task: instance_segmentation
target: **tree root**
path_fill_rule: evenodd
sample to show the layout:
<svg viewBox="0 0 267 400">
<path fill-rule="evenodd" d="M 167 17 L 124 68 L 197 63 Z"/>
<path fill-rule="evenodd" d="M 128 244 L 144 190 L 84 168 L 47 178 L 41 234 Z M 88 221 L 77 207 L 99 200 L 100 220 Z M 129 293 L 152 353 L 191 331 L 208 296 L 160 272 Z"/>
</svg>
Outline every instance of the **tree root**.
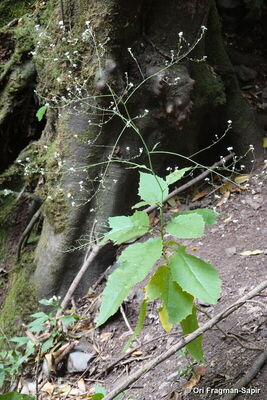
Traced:
<svg viewBox="0 0 267 400">
<path fill-rule="evenodd" d="M 251 291 L 215 316 L 192 333 L 188 335 L 183 338 L 177 343 L 169 348 L 166 352 L 161 354 L 157 357 L 152 360 L 126 378 L 111 391 L 108 395 L 103 398 L 103 400 L 112 400 L 119 394 L 126 389 L 142 376 L 162 362 L 167 359 L 190 342 L 198 337 L 218 323 L 220 321 L 224 319 L 244 304 L 248 300 L 256 296 L 263 290 L 267 287 L 267 280 L 265 280 Z"/>
<path fill-rule="evenodd" d="M 35 224 L 39 218 L 41 214 L 41 207 L 39 207 L 39 208 L 35 213 L 31 219 L 29 223 L 23 232 L 20 239 L 18 244 L 17 255 L 16 260 L 19 261 L 21 253 L 21 250 L 23 246 L 27 241 L 33 228 Z"/>
<path fill-rule="evenodd" d="M 255 360 L 251 367 L 243 377 L 238 380 L 234 386 L 234 388 L 239 390 L 240 389 L 248 385 L 250 382 L 257 374 L 267 361 L 267 351 L 263 351 Z M 225 396 L 224 396 L 222 400 L 231 400 L 235 398 L 239 393 L 229 393 Z"/>
</svg>

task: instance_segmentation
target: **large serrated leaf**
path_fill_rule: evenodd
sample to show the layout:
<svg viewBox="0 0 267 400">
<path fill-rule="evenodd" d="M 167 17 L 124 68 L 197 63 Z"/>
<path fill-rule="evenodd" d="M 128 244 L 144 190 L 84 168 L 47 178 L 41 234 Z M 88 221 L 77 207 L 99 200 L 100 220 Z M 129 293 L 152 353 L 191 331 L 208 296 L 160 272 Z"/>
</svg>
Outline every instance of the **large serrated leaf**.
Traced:
<svg viewBox="0 0 267 400">
<path fill-rule="evenodd" d="M 139 187 L 138 193 L 142 200 L 146 202 L 151 205 L 158 204 L 162 204 L 164 200 L 168 194 L 168 186 L 165 180 L 157 176 L 151 174 L 140 172 L 140 176 Z"/>
<path fill-rule="evenodd" d="M 193 297 L 189 294 L 183 291 L 179 285 L 175 282 L 173 280 L 169 266 L 160 266 L 150 280 L 149 284 L 147 286 L 146 291 L 147 295 L 150 300 L 154 300 L 158 298 L 162 299 L 162 301 L 168 312 L 169 318 L 169 323 L 175 323 L 179 322 L 188 316 L 192 311 L 193 301 Z"/>
<path fill-rule="evenodd" d="M 196 257 L 185 252 L 185 247 L 180 246 L 177 250 L 175 255 L 172 257 L 170 265 L 173 279 L 180 285 L 183 290 L 189 293 L 193 296 L 205 302 L 216 304 L 220 294 L 220 279 L 217 270 L 211 265 Z"/>
<path fill-rule="evenodd" d="M 112 240 L 116 244 L 120 244 L 127 241 L 140 236 L 148 232 L 149 228 L 149 218 L 147 214 L 143 211 L 137 211 L 131 216 L 118 216 L 109 218 L 109 224 L 111 231 L 107 233 L 104 237 L 103 241 Z"/>
<path fill-rule="evenodd" d="M 202 217 L 206 225 L 214 225 L 216 224 L 216 220 L 219 215 L 218 213 L 210 209 L 194 209 L 196 210 L 184 211 L 183 211 L 176 215 L 183 215 L 198 214 Z"/>
<path fill-rule="evenodd" d="M 202 336 L 200 336 L 195 339 L 186 345 L 186 347 L 190 354 L 198 361 L 203 361 L 204 357 L 202 345 Z M 196 313 L 196 309 L 194 305 L 193 310 L 191 315 L 190 315 L 184 320 L 180 323 L 184 334 L 189 334 L 198 329 L 198 323 Z"/>
<path fill-rule="evenodd" d="M 101 305 L 99 314 L 96 320 L 96 325 L 99 326 L 104 323 L 107 319 L 115 313 L 118 309 L 123 300 L 127 297 L 132 287 L 137 283 L 143 280 L 147 275 L 157 260 L 161 257 L 163 245 L 160 238 L 154 238 L 156 239 L 151 239 L 143 243 L 132 244 L 124 250 L 118 260 L 119 267 L 111 274 L 103 293 L 103 300 Z"/>
<path fill-rule="evenodd" d="M 182 178 L 186 172 L 190 170 L 191 168 L 192 167 L 188 167 L 178 170 L 175 171 L 166 176 L 166 181 L 168 185 L 170 185 L 176 182 Z"/>
<path fill-rule="evenodd" d="M 183 239 L 200 237 L 203 235 L 205 227 L 205 222 L 201 215 L 194 213 L 196 214 L 180 215 L 175 217 L 168 223 L 166 227 L 166 231 L 172 235 L 178 238 L 185 238 Z"/>
</svg>

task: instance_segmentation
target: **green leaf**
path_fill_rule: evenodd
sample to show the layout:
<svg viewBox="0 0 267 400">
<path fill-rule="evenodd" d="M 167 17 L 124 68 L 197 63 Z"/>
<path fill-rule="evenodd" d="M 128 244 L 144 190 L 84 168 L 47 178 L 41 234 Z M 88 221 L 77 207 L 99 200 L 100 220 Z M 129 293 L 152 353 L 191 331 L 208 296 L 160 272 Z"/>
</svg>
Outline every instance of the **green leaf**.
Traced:
<svg viewBox="0 0 267 400">
<path fill-rule="evenodd" d="M 179 215 L 175 217 L 168 223 L 166 227 L 166 231 L 176 237 L 185 239 L 190 238 L 195 238 L 200 237 L 204 234 L 205 225 L 204 220 L 201 215 L 196 213 L 192 214 L 184 215 Z"/>
<path fill-rule="evenodd" d="M 104 394 L 100 393 L 96 393 L 92 395 L 91 398 L 93 400 L 102 400 L 104 398 Z"/>
<path fill-rule="evenodd" d="M 166 176 L 166 181 L 168 185 L 170 185 L 181 179 L 184 175 L 185 173 L 191 169 L 191 167 L 188 167 L 178 170 L 175 171 Z"/>
<path fill-rule="evenodd" d="M 64 327 L 66 327 L 77 320 L 78 319 L 71 315 L 65 315 L 61 317 L 60 320 L 62 323 Z"/>
<path fill-rule="evenodd" d="M 195 209 L 195 210 L 179 212 L 181 213 L 175 215 L 183 215 L 196 214 L 201 215 L 206 225 L 214 225 L 216 224 L 216 220 L 219 215 L 218 213 L 210 209 Z"/>
<path fill-rule="evenodd" d="M 103 241 L 112 240 L 116 244 L 120 244 L 129 240 L 143 235 L 148 232 L 149 228 L 149 218 L 147 214 L 143 211 L 136 211 L 133 215 L 128 217 L 126 216 L 109 217 L 109 225 L 112 230 L 105 235 Z"/>
<path fill-rule="evenodd" d="M 94 388 L 95 394 L 92 395 L 92 399 L 95 400 L 100 400 L 104 398 L 107 394 L 106 389 L 103 387 L 99 385 L 96 385 Z"/>
<path fill-rule="evenodd" d="M 130 208 L 134 209 L 139 208 L 145 206 L 149 205 L 148 204 L 148 203 L 144 201 L 141 201 L 137 203 Z"/>
<path fill-rule="evenodd" d="M 173 280 L 169 266 L 160 266 L 150 280 L 146 288 L 147 295 L 150 300 L 154 300 L 158 298 L 162 299 L 162 301 L 168 312 L 169 316 L 169 323 L 175 323 L 179 322 L 188 316 L 192 312 L 193 302 L 193 297 L 189 294 L 183 291 L 179 285 L 175 282 Z"/>
<path fill-rule="evenodd" d="M 142 200 L 146 202 L 151 205 L 157 204 L 161 205 L 168 194 L 168 186 L 165 180 L 155 175 L 150 174 L 146 173 L 140 172 L 140 176 L 139 187 L 138 193 Z"/>
<path fill-rule="evenodd" d="M 3 364 L 0 364 L 0 388 L 3 386 L 5 378 L 5 369 Z"/>
<path fill-rule="evenodd" d="M 217 301 L 220 294 L 220 279 L 217 270 L 209 264 L 200 259 L 185 252 L 185 247 L 180 246 L 175 255 L 171 259 L 171 271 L 173 279 L 180 285 L 183 290 L 191 294 L 195 297 L 211 304 L 216 304 Z"/>
<path fill-rule="evenodd" d="M 128 295 L 132 287 L 137 283 L 143 280 L 147 275 L 157 260 L 161 257 L 163 244 L 160 238 L 154 238 L 156 239 L 151 239 L 143 243 L 138 243 L 128 246 L 122 253 L 118 260 L 119 267 L 109 276 L 106 287 L 103 292 L 103 300 L 101 305 L 99 314 L 96 320 L 96 325 L 97 327 L 101 325 L 111 316 L 117 311 L 121 303 Z"/>
<path fill-rule="evenodd" d="M 137 324 L 133 333 L 126 343 L 123 348 L 123 351 L 126 351 L 136 337 L 141 333 L 144 323 L 147 311 L 147 301 L 148 300 L 144 299 L 141 305 L 139 313 L 138 318 Z"/>
<path fill-rule="evenodd" d="M 43 312 L 38 312 L 36 313 L 30 315 L 30 316 L 36 319 L 36 318 L 40 318 L 49 319 L 49 316 Z"/>
<path fill-rule="evenodd" d="M 169 319 L 169 314 L 167 309 L 166 306 L 164 306 L 159 309 L 159 319 L 163 328 L 166 332 L 170 332 L 172 330 L 173 326 Z"/>
<path fill-rule="evenodd" d="M 201 335 L 186 345 L 186 347 L 190 354 L 198 361 L 203 361 L 204 357 L 202 345 L 202 335 Z M 197 329 L 198 329 L 198 323 L 196 313 L 196 309 L 194 305 L 193 310 L 191 315 L 190 315 L 180 323 L 184 334 L 189 334 L 193 332 Z"/>
<path fill-rule="evenodd" d="M 16 392 L 9 392 L 9 393 L 2 395 L 0 395 L 0 400 L 34 400 L 34 397 L 27 395 Z"/>
<path fill-rule="evenodd" d="M 13 337 L 9 339 L 12 342 L 18 343 L 19 346 L 16 347 L 19 347 L 28 343 L 29 342 L 29 338 L 27 337 Z"/>
<path fill-rule="evenodd" d="M 41 106 L 38 110 L 36 114 L 36 116 L 39 122 L 42 120 L 47 110 L 48 106 L 44 105 L 45 106 Z"/>
<path fill-rule="evenodd" d="M 41 348 L 41 352 L 44 353 L 53 346 L 54 338 L 55 337 L 51 337 L 43 343 Z"/>
</svg>

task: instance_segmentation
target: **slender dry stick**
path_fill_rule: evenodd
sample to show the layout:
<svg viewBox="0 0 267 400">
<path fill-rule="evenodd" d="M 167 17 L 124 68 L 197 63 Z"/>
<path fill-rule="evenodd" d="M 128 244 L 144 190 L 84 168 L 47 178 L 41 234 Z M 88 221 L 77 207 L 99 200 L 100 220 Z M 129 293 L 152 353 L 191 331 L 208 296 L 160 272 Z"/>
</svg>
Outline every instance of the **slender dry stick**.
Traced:
<svg viewBox="0 0 267 400">
<path fill-rule="evenodd" d="M 111 391 L 108 395 L 103 398 L 103 400 L 112 400 L 119 394 L 126 389 L 131 385 L 143 375 L 156 366 L 171 356 L 186 345 L 211 328 L 215 325 L 220 321 L 224 319 L 229 315 L 240 307 L 248 300 L 256 296 L 256 295 L 267 287 L 267 279 L 260 284 L 244 296 L 228 307 L 219 313 L 192 333 L 186 336 L 181 340 L 177 343 L 169 348 L 166 352 L 161 354 L 157 357 L 152 360 L 126 378 Z"/>
<path fill-rule="evenodd" d="M 224 400 L 233 400 L 239 393 L 239 389 L 240 389 L 248 385 L 248 384 L 257 374 L 267 361 L 267 351 L 263 351 L 255 360 L 251 367 L 244 376 L 237 381 L 234 386 L 234 389 L 238 389 L 238 393 L 229 393 L 221 399 Z"/>
<path fill-rule="evenodd" d="M 88 268 L 91 263 L 104 245 L 98 246 L 100 245 L 94 245 L 91 247 L 91 251 L 88 256 L 84 261 L 78 273 L 74 279 L 65 296 L 61 304 L 61 308 L 58 312 L 56 316 L 59 317 L 63 312 L 74 293 L 84 274 Z"/>
<path fill-rule="evenodd" d="M 172 191 L 163 201 L 164 202 L 165 202 L 177 194 L 187 189 L 207 176 L 212 172 L 213 172 L 215 168 L 224 164 L 228 161 L 234 157 L 234 153 L 230 153 L 230 154 L 226 156 L 219 161 L 215 163 L 210 167 L 206 167 L 208 168 L 202 173 L 183 185 Z M 155 209 L 159 207 L 157 205 L 153 205 L 148 207 L 144 210 L 144 211 L 148 213 L 152 212 Z"/>
</svg>

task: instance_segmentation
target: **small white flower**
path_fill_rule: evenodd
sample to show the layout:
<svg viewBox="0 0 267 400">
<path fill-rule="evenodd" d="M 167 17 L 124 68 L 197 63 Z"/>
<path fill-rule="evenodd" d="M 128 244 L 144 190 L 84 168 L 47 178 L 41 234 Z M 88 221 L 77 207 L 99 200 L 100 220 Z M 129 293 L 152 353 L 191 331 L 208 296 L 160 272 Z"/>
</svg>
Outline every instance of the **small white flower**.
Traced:
<svg viewBox="0 0 267 400">
<path fill-rule="evenodd" d="M 203 25 L 202 24 L 201 28 L 203 31 L 207 30 L 207 27 Z"/>
<path fill-rule="evenodd" d="M 73 206 L 75 206 L 76 203 L 74 202 L 76 201 L 72 201 L 71 204 Z"/>
<path fill-rule="evenodd" d="M 70 192 L 68 193 L 67 194 L 67 198 L 71 198 L 72 196 Z"/>
<path fill-rule="evenodd" d="M 29 159 L 31 158 L 27 157 L 24 159 L 28 162 L 31 160 Z"/>
<path fill-rule="evenodd" d="M 227 122 L 229 125 L 232 124 L 232 120 L 228 120 Z"/>
<path fill-rule="evenodd" d="M 178 33 L 178 35 L 181 39 L 183 36 L 183 32 L 182 31 Z"/>
<path fill-rule="evenodd" d="M 116 183 L 119 181 L 117 179 L 113 179 L 113 182 Z"/>
<path fill-rule="evenodd" d="M 233 149 L 233 147 L 231 146 L 227 148 L 228 151 L 232 151 Z"/>
<path fill-rule="evenodd" d="M 129 145 L 128 147 L 127 145 L 126 150 L 129 151 L 130 149 Z"/>
<path fill-rule="evenodd" d="M 50 196 L 47 196 L 48 201 L 49 200 L 52 200 L 52 196 L 48 195 Z"/>
</svg>

